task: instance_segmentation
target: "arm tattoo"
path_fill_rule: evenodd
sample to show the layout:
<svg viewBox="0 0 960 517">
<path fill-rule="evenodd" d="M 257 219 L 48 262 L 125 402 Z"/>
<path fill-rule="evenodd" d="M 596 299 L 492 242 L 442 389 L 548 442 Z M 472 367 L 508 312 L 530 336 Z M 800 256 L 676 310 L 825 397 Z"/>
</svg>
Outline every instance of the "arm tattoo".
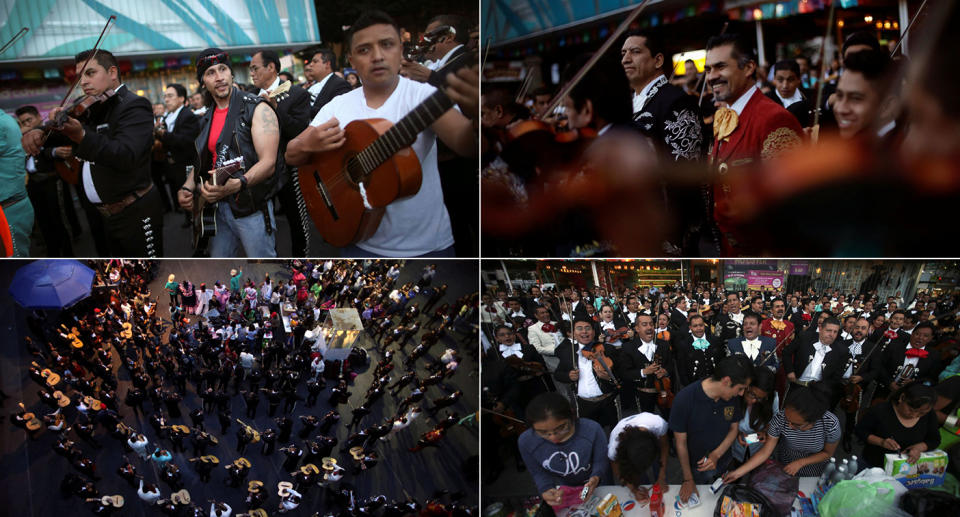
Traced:
<svg viewBox="0 0 960 517">
<path fill-rule="evenodd" d="M 277 118 L 273 110 L 268 108 L 262 110 L 261 118 L 262 130 L 264 134 L 277 134 L 279 131 Z"/>
</svg>

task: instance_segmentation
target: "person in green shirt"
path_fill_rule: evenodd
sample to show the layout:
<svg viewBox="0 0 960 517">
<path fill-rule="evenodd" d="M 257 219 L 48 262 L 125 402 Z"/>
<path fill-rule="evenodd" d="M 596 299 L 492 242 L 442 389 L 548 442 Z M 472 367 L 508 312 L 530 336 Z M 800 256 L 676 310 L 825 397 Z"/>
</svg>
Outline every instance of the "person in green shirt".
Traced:
<svg viewBox="0 0 960 517">
<path fill-rule="evenodd" d="M 165 285 L 166 290 L 167 289 L 170 296 L 172 306 L 176 306 L 178 303 L 179 283 L 175 281 L 175 275 L 171 273 L 168 277 L 168 281 Z"/>
<path fill-rule="evenodd" d="M 2 204 L 2 213 L 8 225 L 12 241 L 12 250 L 4 250 L 7 255 L 15 257 L 28 257 L 30 253 L 30 235 L 32 231 L 34 219 L 34 209 L 27 195 L 25 179 L 26 175 L 26 155 L 21 143 L 21 130 L 18 122 L 7 113 L 0 111 L 0 204 Z"/>
<path fill-rule="evenodd" d="M 241 279 L 243 272 L 242 270 L 232 269 L 230 273 L 230 286 L 231 294 L 235 295 L 239 294 L 241 285 Z"/>
</svg>

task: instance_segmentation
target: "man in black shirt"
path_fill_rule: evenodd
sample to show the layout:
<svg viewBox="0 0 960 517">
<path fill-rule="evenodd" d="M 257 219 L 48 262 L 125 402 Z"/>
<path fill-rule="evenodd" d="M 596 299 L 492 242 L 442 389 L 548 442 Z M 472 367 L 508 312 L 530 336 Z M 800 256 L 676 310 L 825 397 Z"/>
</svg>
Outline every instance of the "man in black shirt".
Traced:
<svg viewBox="0 0 960 517">
<path fill-rule="evenodd" d="M 49 146 L 71 145 L 74 156 L 84 161 L 80 175 L 81 196 L 90 202 L 99 214 L 92 222 L 92 230 L 104 245 L 98 251 L 113 256 L 158 257 L 163 255 L 162 205 L 159 192 L 153 185 L 150 168 L 153 122 L 152 108 L 148 100 L 133 93 L 121 83 L 117 61 L 111 52 L 100 49 L 81 52 L 75 58 L 76 70 L 81 76 L 79 86 L 86 95 L 94 97 L 103 95 L 107 98 L 92 106 L 78 119 L 67 116 L 61 128 L 52 133 L 45 143 Z M 27 154 L 36 156 L 44 143 L 43 131 L 35 129 L 23 134 L 22 143 Z M 56 108 L 49 114 L 55 120 L 62 109 Z"/>
<path fill-rule="evenodd" d="M 171 200 L 176 198 L 176 191 L 184 183 L 186 172 L 186 166 L 192 165 L 197 151 L 194 146 L 194 141 L 200 130 L 199 119 L 186 104 L 187 100 L 187 92 L 184 86 L 177 84 L 169 84 L 164 93 L 164 103 L 166 111 L 163 122 L 155 132 L 155 136 L 161 141 L 164 158 L 163 175 L 170 189 Z M 190 222 L 190 212 L 186 210 L 186 221 L 183 227 L 188 229 Z"/>
</svg>

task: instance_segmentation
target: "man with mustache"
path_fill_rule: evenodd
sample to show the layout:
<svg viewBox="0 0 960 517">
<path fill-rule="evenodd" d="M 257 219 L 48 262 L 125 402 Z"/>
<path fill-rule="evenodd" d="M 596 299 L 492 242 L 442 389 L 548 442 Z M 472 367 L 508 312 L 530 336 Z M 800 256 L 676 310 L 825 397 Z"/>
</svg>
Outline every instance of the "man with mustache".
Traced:
<svg viewBox="0 0 960 517">
<path fill-rule="evenodd" d="M 740 193 L 733 191 L 729 173 L 739 168 L 758 169 L 759 162 L 768 160 L 784 151 L 799 146 L 803 132 L 797 119 L 782 107 L 762 94 L 756 86 L 757 63 L 755 50 L 739 35 L 731 33 L 710 38 L 707 44 L 706 78 L 714 96 L 714 101 L 722 106 L 716 111 L 713 124 L 714 142 L 710 154 L 712 163 L 720 177 L 714 184 L 713 216 L 721 235 L 719 244 L 724 254 L 742 254 L 750 250 L 739 235 L 735 222 L 738 209 L 736 198 Z"/>
<path fill-rule="evenodd" d="M 207 181 L 197 186 L 193 177 L 188 177 L 178 193 L 179 204 L 186 210 L 191 210 L 194 196 L 202 196 L 209 203 L 216 203 L 217 230 L 210 243 L 210 255 L 214 257 L 235 256 L 242 250 L 248 257 L 277 257 L 275 244 L 276 226 L 272 197 L 279 191 L 278 178 L 285 168 L 282 155 L 278 154 L 280 139 L 280 129 L 275 111 L 265 98 L 243 92 L 234 87 L 232 65 L 227 53 L 217 48 L 207 48 L 197 58 L 197 77 L 204 89 L 209 108 L 200 123 L 201 131 L 194 145 L 200 154 L 195 157 L 197 171 L 210 171 L 222 166 L 228 160 L 243 157 L 243 168 L 220 185 Z"/>
</svg>

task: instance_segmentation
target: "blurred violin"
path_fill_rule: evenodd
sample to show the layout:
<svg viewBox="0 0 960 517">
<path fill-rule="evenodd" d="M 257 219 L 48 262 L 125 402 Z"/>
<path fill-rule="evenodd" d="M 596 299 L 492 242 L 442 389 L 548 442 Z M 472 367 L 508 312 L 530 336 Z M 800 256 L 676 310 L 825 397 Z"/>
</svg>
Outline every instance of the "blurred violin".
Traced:
<svg viewBox="0 0 960 517">
<path fill-rule="evenodd" d="M 629 333 L 631 329 L 627 326 L 614 329 L 608 329 L 604 330 L 605 342 L 607 344 L 612 344 L 616 342 L 627 338 Z"/>
<path fill-rule="evenodd" d="M 672 407 L 674 396 L 671 381 L 668 375 L 661 377 L 656 377 L 654 381 L 654 387 L 658 393 L 657 403 L 659 407 L 666 409 Z M 661 360 L 662 361 L 660 354 L 655 354 L 654 359 L 654 363 L 658 365 L 658 367 L 662 368 Z"/>
<path fill-rule="evenodd" d="M 620 384 L 614 375 L 611 369 L 613 365 L 613 360 L 606 355 L 603 344 L 598 342 L 587 346 L 580 352 L 584 357 L 592 362 L 594 371 L 598 373 L 605 372 L 609 377 L 610 381 L 614 383 L 619 390 Z"/>
</svg>

